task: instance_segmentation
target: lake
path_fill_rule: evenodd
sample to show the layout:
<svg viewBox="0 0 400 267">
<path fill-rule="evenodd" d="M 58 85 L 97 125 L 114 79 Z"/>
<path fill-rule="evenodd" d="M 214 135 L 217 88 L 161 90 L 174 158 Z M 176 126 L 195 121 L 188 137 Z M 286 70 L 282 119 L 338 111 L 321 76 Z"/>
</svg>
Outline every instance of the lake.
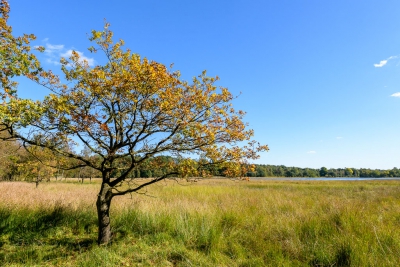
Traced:
<svg viewBox="0 0 400 267">
<path fill-rule="evenodd" d="M 382 178 L 366 177 L 250 177 L 250 180 L 263 180 L 268 181 L 266 180 L 295 181 L 363 181 L 382 180 L 400 180 L 400 177 L 386 177 Z"/>
</svg>

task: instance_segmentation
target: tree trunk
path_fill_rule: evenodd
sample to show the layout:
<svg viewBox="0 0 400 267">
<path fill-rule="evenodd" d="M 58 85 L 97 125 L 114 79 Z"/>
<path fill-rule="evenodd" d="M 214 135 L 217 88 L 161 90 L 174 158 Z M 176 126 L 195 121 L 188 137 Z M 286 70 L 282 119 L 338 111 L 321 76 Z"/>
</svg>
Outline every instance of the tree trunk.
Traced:
<svg viewBox="0 0 400 267">
<path fill-rule="evenodd" d="M 57 182 L 58 178 L 58 177 L 60 173 L 59 163 L 58 163 L 56 177 L 55 176 Z"/>
<path fill-rule="evenodd" d="M 36 184 L 36 188 L 38 188 L 39 183 L 40 179 L 40 175 L 38 173 L 38 176 L 37 176 L 35 184 Z"/>
<path fill-rule="evenodd" d="M 106 183 L 102 183 L 101 189 L 98 195 L 96 204 L 97 208 L 98 218 L 98 244 L 101 245 L 109 243 L 111 240 L 112 235 L 111 230 L 109 213 L 112 196 L 111 187 Z"/>
<path fill-rule="evenodd" d="M 80 181 L 82 168 L 79 169 L 78 178 L 78 184 Z M 82 182 L 83 184 L 83 179 Z"/>
</svg>

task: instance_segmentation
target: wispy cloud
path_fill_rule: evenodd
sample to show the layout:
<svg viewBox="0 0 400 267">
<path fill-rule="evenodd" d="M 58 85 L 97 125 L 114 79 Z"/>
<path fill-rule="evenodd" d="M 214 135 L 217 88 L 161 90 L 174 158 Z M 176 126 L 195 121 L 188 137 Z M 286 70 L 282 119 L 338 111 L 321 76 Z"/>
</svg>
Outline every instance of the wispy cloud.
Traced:
<svg viewBox="0 0 400 267">
<path fill-rule="evenodd" d="M 313 150 L 309 151 L 308 150 L 307 154 L 316 154 L 317 152 Z"/>
<path fill-rule="evenodd" d="M 61 57 L 63 57 L 67 59 L 72 55 L 72 51 L 76 51 L 78 54 L 81 60 L 81 62 L 85 61 L 87 62 L 89 66 L 94 66 L 95 62 L 96 61 L 92 58 L 86 57 L 82 52 L 75 50 L 70 49 L 66 49 L 64 45 L 62 44 L 52 44 L 48 42 L 49 38 L 46 38 L 42 41 L 45 42 L 45 50 L 46 62 L 50 64 L 56 65 L 60 65 L 60 61 Z"/>
<path fill-rule="evenodd" d="M 46 48 L 45 52 L 48 53 L 54 53 L 60 51 L 62 51 L 64 49 L 64 45 L 54 45 L 47 43 L 46 42 L 46 47 L 44 48 Z"/>
<path fill-rule="evenodd" d="M 84 62 L 85 61 L 87 62 L 89 66 L 93 66 L 95 63 L 94 59 L 93 58 L 89 58 L 85 56 L 84 56 L 82 52 L 74 50 L 79 55 L 80 59 L 80 62 Z M 72 55 L 73 50 L 69 49 L 71 50 L 66 51 L 66 52 L 61 54 L 61 57 L 68 58 Z"/>
<path fill-rule="evenodd" d="M 390 56 L 390 57 L 384 60 L 381 60 L 378 64 L 374 64 L 374 67 L 378 67 L 377 68 L 385 66 L 388 62 L 389 60 L 394 59 L 399 57 L 397 56 Z"/>
<path fill-rule="evenodd" d="M 381 60 L 378 64 L 374 64 L 374 67 L 382 67 L 387 64 L 388 60 Z"/>
<path fill-rule="evenodd" d="M 392 94 L 391 97 L 399 97 L 400 99 L 400 92 L 399 92 Z"/>
<path fill-rule="evenodd" d="M 342 139 L 344 138 L 340 136 L 339 136 L 335 138 L 339 140 Z"/>
<path fill-rule="evenodd" d="M 63 50 L 64 49 L 64 45 L 54 45 L 47 42 L 48 41 L 48 37 L 44 40 L 46 41 L 45 48 L 46 62 L 50 64 L 56 65 L 60 65 L 59 58 L 60 60 L 60 54 Z"/>
</svg>

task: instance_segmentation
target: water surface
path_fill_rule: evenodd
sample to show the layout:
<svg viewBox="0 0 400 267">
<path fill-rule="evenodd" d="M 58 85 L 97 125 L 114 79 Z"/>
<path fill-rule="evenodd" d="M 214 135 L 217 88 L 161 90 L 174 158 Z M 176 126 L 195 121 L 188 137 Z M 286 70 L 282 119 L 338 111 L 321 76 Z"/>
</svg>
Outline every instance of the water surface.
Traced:
<svg viewBox="0 0 400 267">
<path fill-rule="evenodd" d="M 250 180 L 266 180 L 291 181 L 364 181 L 383 180 L 400 180 L 400 177 L 382 177 L 378 178 L 374 177 L 250 177 Z"/>
</svg>

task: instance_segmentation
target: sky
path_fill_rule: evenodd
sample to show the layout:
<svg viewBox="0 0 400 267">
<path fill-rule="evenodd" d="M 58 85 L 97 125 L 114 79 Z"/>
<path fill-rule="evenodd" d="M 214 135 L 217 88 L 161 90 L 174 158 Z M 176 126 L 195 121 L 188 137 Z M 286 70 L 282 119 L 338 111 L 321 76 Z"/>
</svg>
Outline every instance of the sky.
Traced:
<svg viewBox="0 0 400 267">
<path fill-rule="evenodd" d="M 10 23 L 16 35 L 33 32 L 38 38 L 33 45 L 44 45 L 48 51 L 39 56 L 45 68 L 59 69 L 58 59 L 62 56 L 68 56 L 72 50 L 79 51 L 91 65 L 101 64 L 102 59 L 86 50 L 91 45 L 87 38 L 92 29 L 102 30 L 105 20 L 110 23 L 116 40 L 123 39 L 127 48 L 140 55 L 167 65 L 174 63 L 174 70 L 180 70 L 184 79 L 188 80 L 206 70 L 209 76 L 220 76 L 219 85 L 226 87 L 239 98 L 234 100 L 234 107 L 247 112 L 245 120 L 255 132 L 254 139 L 269 146 L 270 152 L 262 153 L 255 163 L 316 168 L 342 168 L 346 167 L 380 169 L 400 168 L 400 15 L 400 1 L 396 0 L 334 0 L 257 0 L 203 1 L 153 0 L 143 1 L 129 0 L 79 0 L 60 1 L 40 0 L 32 1 L 8 0 L 11 6 Z M 19 95 L 34 98 L 45 94 L 44 90 L 21 82 Z"/>
</svg>

